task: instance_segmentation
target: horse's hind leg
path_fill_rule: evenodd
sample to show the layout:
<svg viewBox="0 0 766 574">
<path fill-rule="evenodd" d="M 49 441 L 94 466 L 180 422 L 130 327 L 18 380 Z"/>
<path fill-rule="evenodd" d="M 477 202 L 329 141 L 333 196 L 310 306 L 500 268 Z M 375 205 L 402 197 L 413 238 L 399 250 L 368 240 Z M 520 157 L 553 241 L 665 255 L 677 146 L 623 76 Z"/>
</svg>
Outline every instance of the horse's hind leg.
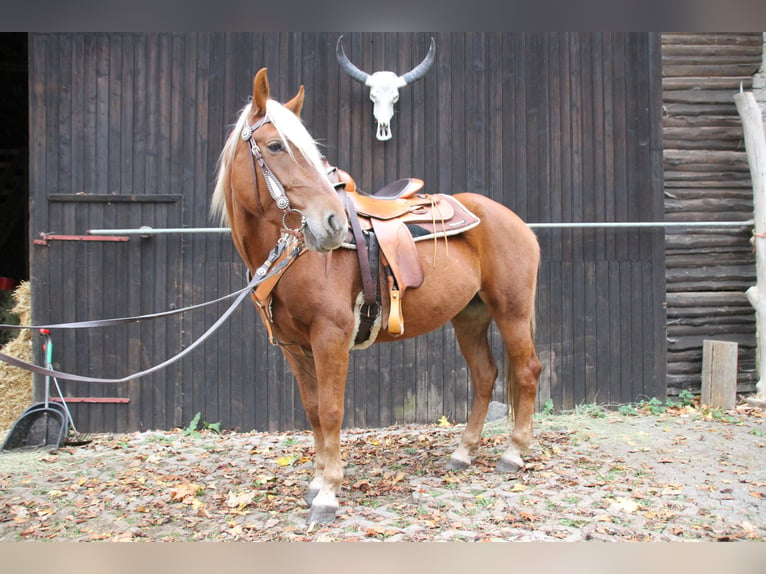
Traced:
<svg viewBox="0 0 766 574">
<path fill-rule="evenodd" d="M 474 391 L 474 397 L 467 424 L 459 445 L 450 458 L 447 468 L 451 470 L 464 469 L 471 463 L 479 444 L 485 418 L 498 371 L 492 355 L 487 336 L 491 317 L 485 304 L 477 296 L 466 308 L 452 320 L 458 343 L 462 353 L 468 364 Z"/>
<path fill-rule="evenodd" d="M 533 337 L 533 318 L 517 319 L 505 319 L 495 318 L 503 338 L 506 352 L 506 369 L 505 378 L 507 399 L 511 402 L 514 418 L 514 425 L 511 435 L 511 444 L 503 454 L 496 465 L 499 472 L 516 472 L 524 465 L 521 454 L 528 447 L 532 437 L 532 426 L 538 382 L 542 367 L 536 352 Z"/>
</svg>

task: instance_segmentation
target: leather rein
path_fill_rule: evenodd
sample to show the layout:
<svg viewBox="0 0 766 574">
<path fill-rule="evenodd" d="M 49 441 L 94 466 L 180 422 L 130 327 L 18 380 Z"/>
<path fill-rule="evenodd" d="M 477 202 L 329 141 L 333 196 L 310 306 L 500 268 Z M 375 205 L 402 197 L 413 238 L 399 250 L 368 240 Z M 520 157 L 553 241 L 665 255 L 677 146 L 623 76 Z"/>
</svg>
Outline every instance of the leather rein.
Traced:
<svg viewBox="0 0 766 574">
<path fill-rule="evenodd" d="M 283 214 L 281 236 L 262 265 L 258 267 L 244 288 L 214 300 L 178 309 L 138 316 L 88 321 L 29 326 L 0 324 L 0 329 L 73 329 L 103 327 L 124 324 L 138 323 L 144 320 L 166 317 L 209 306 L 231 298 L 236 298 L 229 308 L 201 336 L 180 352 L 166 360 L 150 368 L 119 378 L 104 378 L 83 376 L 42 367 L 0 352 L 0 360 L 7 363 L 31 372 L 74 382 L 112 384 L 125 383 L 159 371 L 176 362 L 198 347 L 216 331 L 232 314 L 242 301 L 262 283 L 270 279 L 275 284 L 286 270 L 305 250 L 303 243 L 302 232 L 307 222 L 302 212 L 291 208 L 283 186 L 267 165 L 259 147 L 252 137 L 253 132 L 271 120 L 264 117 L 252 126 L 246 126 L 240 134 L 243 140 L 249 143 L 253 159 L 256 193 L 260 206 L 260 197 L 258 193 L 258 181 L 255 164 L 257 162 L 263 174 L 269 193 Z M 292 229 L 287 226 L 286 221 L 287 216 L 295 211 L 301 215 L 301 224 L 299 228 Z M 290 241 L 290 237 L 298 239 Z"/>
</svg>

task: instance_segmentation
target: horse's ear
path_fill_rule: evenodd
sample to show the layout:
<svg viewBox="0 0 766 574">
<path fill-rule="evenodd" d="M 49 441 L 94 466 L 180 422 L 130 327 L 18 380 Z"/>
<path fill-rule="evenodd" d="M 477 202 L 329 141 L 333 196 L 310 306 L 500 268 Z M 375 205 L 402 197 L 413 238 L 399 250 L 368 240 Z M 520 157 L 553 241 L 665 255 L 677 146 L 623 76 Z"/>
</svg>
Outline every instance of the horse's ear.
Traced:
<svg viewBox="0 0 766 574">
<path fill-rule="evenodd" d="M 301 85 L 296 95 L 290 100 L 283 105 L 297 116 L 300 117 L 301 112 L 304 100 L 304 87 L 305 86 Z"/>
<path fill-rule="evenodd" d="M 269 98 L 270 92 L 270 88 L 267 75 L 267 68 L 261 68 L 256 74 L 253 81 L 253 88 L 252 105 L 255 116 L 260 116 L 265 114 L 266 110 L 266 103 Z"/>
</svg>

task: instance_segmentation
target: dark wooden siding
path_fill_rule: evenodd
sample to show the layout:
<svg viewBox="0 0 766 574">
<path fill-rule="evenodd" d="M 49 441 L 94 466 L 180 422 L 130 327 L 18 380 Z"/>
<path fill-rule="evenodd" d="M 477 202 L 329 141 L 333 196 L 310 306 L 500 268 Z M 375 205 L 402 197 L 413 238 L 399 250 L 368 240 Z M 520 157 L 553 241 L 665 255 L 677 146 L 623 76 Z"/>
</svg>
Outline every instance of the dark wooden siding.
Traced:
<svg viewBox="0 0 766 574">
<path fill-rule="evenodd" d="M 393 139 L 385 144 L 376 140 L 367 89 L 337 70 L 334 33 L 206 34 L 31 34 L 30 41 L 31 185 L 34 207 L 32 232 L 81 233 L 93 227 L 211 226 L 207 215 L 216 159 L 229 125 L 250 94 L 253 73 L 268 66 L 273 95 L 284 102 L 304 83 L 307 93 L 303 116 L 331 162 L 349 170 L 363 189 L 373 189 L 401 176 L 422 177 L 431 192 L 478 191 L 506 204 L 530 222 L 655 220 L 662 218 L 660 40 L 657 34 L 346 33 L 343 41 L 348 55 L 362 69 L 406 71 L 422 60 L 432 35 L 438 47 L 435 65 L 425 78 L 402 90 L 392 125 Z M 662 230 L 539 230 L 543 254 L 538 297 L 538 343 L 545 367 L 541 383 L 541 402 L 550 397 L 558 409 L 584 402 L 622 402 L 665 394 L 664 250 Z M 243 268 L 228 237 L 195 236 L 129 240 L 121 244 L 53 244 L 33 248 L 34 321 L 67 320 L 150 312 L 210 299 L 244 285 Z M 269 347 L 253 310 L 248 304 L 209 342 L 174 368 L 122 389 L 66 387 L 70 394 L 121 394 L 132 397 L 130 405 L 79 408 L 77 425 L 92 430 L 121 430 L 185 425 L 199 410 L 204 420 L 235 428 L 276 430 L 306 426 L 294 382 L 278 350 Z M 449 326 L 414 341 L 396 342 L 353 354 L 347 388 L 347 426 L 372 426 L 466 418 L 471 392 L 466 369 Z M 194 340 L 223 308 L 199 312 L 159 325 L 142 325 L 131 333 L 55 334 L 57 367 L 97 375 L 123 375 L 157 362 Z M 500 357 L 500 338 L 492 332 L 493 347 Z"/>
<path fill-rule="evenodd" d="M 759 33 L 669 33 L 662 36 L 663 69 L 665 208 L 667 221 L 746 221 L 753 218 L 752 183 L 743 141 L 742 125 L 732 96 L 741 88 L 752 88 L 752 76 L 762 64 L 763 36 Z M 668 391 L 673 395 L 686 388 L 698 392 L 701 384 L 702 345 L 705 338 L 738 342 L 738 391 L 752 391 L 757 380 L 756 362 L 755 317 L 744 291 L 755 282 L 755 260 L 750 239 L 752 227 L 735 228 L 669 228 L 666 237 L 668 324 Z"/>
</svg>

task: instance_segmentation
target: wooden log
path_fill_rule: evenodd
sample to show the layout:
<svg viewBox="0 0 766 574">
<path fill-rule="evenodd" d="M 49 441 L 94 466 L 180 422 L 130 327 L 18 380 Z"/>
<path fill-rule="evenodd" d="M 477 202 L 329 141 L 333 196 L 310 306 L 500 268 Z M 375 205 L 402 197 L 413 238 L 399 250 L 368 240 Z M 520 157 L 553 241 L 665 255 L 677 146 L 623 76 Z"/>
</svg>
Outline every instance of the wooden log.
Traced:
<svg viewBox="0 0 766 574">
<path fill-rule="evenodd" d="M 717 174 L 712 174 L 701 172 L 693 172 L 677 169 L 665 169 L 665 182 L 684 182 L 689 185 L 700 184 L 713 178 L 724 178 L 731 183 L 738 181 L 749 184 L 750 180 L 749 174 L 743 170 L 730 170 L 729 172 Z"/>
<path fill-rule="evenodd" d="M 706 279 L 691 280 L 681 281 L 683 280 L 667 281 L 667 292 L 677 291 L 700 290 L 704 290 L 710 287 L 712 280 L 708 278 Z M 752 282 L 753 276 L 735 280 L 715 280 L 715 284 L 724 290 L 746 290 L 749 281 Z"/>
<path fill-rule="evenodd" d="M 716 90 L 710 89 L 690 89 L 688 90 L 676 90 L 665 92 L 662 100 L 666 103 L 679 103 L 702 104 L 718 104 L 731 105 L 731 101 L 733 89 Z"/>
<path fill-rule="evenodd" d="M 724 104 L 700 104 L 678 103 L 667 102 L 663 106 L 663 112 L 666 117 L 684 116 L 732 116 L 736 117 L 736 109 L 730 105 Z"/>
<path fill-rule="evenodd" d="M 677 234 L 672 236 L 665 235 L 666 249 L 666 257 L 679 255 L 683 256 L 687 249 L 692 247 L 702 251 L 708 247 L 715 249 L 725 249 L 728 245 L 729 248 L 743 245 L 742 240 L 738 237 L 733 235 L 725 239 L 719 239 L 716 237 L 706 237 L 695 235 L 681 235 Z M 707 291 L 711 289 L 705 289 L 702 291 Z"/>
<path fill-rule="evenodd" d="M 687 140 L 697 138 L 713 140 L 718 140 L 722 139 L 727 140 L 732 139 L 741 140 L 744 135 L 740 126 L 731 125 L 729 126 L 699 126 L 663 127 L 663 134 L 664 138 L 671 139 Z"/>
<path fill-rule="evenodd" d="M 703 341 L 703 352 L 701 382 L 702 389 L 701 402 L 712 407 L 719 407 L 725 409 L 733 409 L 736 403 L 737 369 L 737 356 L 738 348 L 737 343 L 733 342 L 714 340 L 707 340 Z"/>
<path fill-rule="evenodd" d="M 663 144 L 669 148 L 678 149 L 686 149 L 691 150 L 700 149 L 721 150 L 736 151 L 741 149 L 741 142 L 734 139 L 727 139 L 723 138 L 717 139 L 678 139 L 670 137 L 663 138 Z"/>
<path fill-rule="evenodd" d="M 711 197 L 693 198 L 689 197 L 676 201 L 672 199 L 666 199 L 665 204 L 666 212 L 680 211 L 686 213 L 693 213 L 697 214 L 709 212 L 720 215 L 722 208 L 726 208 L 726 212 L 735 216 L 740 213 L 744 214 L 748 214 L 752 212 L 752 198 L 743 198 L 738 201 L 731 197 L 722 199 L 717 193 L 715 197 Z M 692 220 L 698 220 L 693 215 L 688 218 Z"/>
<path fill-rule="evenodd" d="M 701 315 L 697 317 L 669 318 L 667 322 L 668 332 L 674 336 L 693 335 L 699 333 L 702 328 L 710 335 L 718 333 L 722 333 L 726 334 L 735 330 L 742 332 L 748 331 L 753 333 L 754 329 L 754 319 L 752 315 L 740 315 L 722 316 L 714 317 L 710 315 Z"/>
<path fill-rule="evenodd" d="M 694 257 L 684 256 L 683 253 L 675 252 L 666 256 L 668 268 L 678 268 L 702 265 L 701 261 L 705 261 L 707 257 L 703 255 L 696 255 Z M 727 259 L 721 258 L 721 264 L 727 264 L 747 269 L 748 275 L 755 275 L 754 266 L 751 260 L 743 254 L 740 254 L 736 257 L 732 257 Z M 712 285 L 709 289 L 703 290 L 706 291 L 716 286 Z"/>
<path fill-rule="evenodd" d="M 692 336 L 674 337 L 668 336 L 667 340 L 668 350 L 672 352 L 679 351 L 684 351 L 692 349 L 701 349 L 705 339 L 710 339 L 709 335 L 703 334 Z M 739 346 L 744 346 L 749 349 L 753 349 L 752 340 L 752 332 L 747 333 L 728 333 L 724 335 L 720 335 L 716 337 L 717 339 L 737 342 Z"/>
<path fill-rule="evenodd" d="M 669 210 L 666 214 L 665 221 L 694 222 L 719 222 L 726 221 L 747 222 L 748 218 L 745 211 L 697 211 L 690 209 L 683 213 Z"/>
<path fill-rule="evenodd" d="M 726 53 L 714 54 L 705 54 L 703 50 L 689 50 L 684 54 L 666 54 L 664 50 L 662 58 L 663 68 L 673 66 L 677 68 L 688 66 L 704 66 L 719 65 L 722 71 L 717 74 L 710 75 L 731 76 L 730 69 L 743 70 L 745 65 L 755 66 L 756 71 L 760 65 L 761 55 L 757 48 L 746 48 L 741 50 L 729 49 Z M 670 69 L 666 75 L 673 75 Z"/>
<path fill-rule="evenodd" d="M 741 121 L 736 114 L 727 113 L 720 115 L 711 114 L 703 115 L 664 115 L 662 120 L 663 128 L 677 126 L 697 127 L 714 126 L 734 126 L 741 130 Z"/>
<path fill-rule="evenodd" d="M 665 196 L 670 198 L 695 197 L 708 197 L 740 199 L 747 200 L 752 206 L 752 187 L 747 180 L 737 180 L 735 181 L 720 182 L 718 186 L 712 181 L 701 181 L 697 183 L 688 181 L 682 181 L 670 182 L 666 185 Z"/>
<path fill-rule="evenodd" d="M 709 63 L 705 60 L 699 60 L 703 63 L 697 63 L 663 64 L 663 75 L 668 76 L 732 76 L 753 75 L 758 69 L 761 63 L 753 58 L 752 61 L 741 63 L 737 62 L 729 63 L 723 63 L 719 65 Z"/>
<path fill-rule="evenodd" d="M 670 294 L 667 298 L 667 303 L 676 307 L 699 307 L 707 305 L 712 306 L 739 306 L 749 308 L 749 304 L 744 293 L 736 292 L 728 292 L 708 291 L 706 292 L 690 292 Z"/>
<path fill-rule="evenodd" d="M 766 140 L 761 109 L 751 92 L 740 92 L 733 97 L 739 114 L 742 118 L 746 150 L 753 186 L 754 217 L 755 221 L 756 272 L 757 284 L 747 289 L 747 296 L 756 312 L 758 324 L 757 346 L 759 357 L 766 351 L 766 293 L 761 293 L 761 289 L 766 289 L 766 196 Z M 758 398 L 766 399 L 766 382 L 763 376 L 763 368 L 762 363 L 759 367 L 760 380 L 757 384 Z"/>
<path fill-rule="evenodd" d="M 716 172 L 733 168 L 742 169 L 747 169 L 747 154 L 742 151 L 730 151 L 688 150 L 666 149 L 663 153 L 663 161 L 666 166 L 671 167 L 683 166 L 685 171 Z"/>
<path fill-rule="evenodd" d="M 744 89 L 749 89 L 752 85 L 752 76 L 736 76 L 718 77 L 702 76 L 696 77 L 693 76 L 689 77 L 663 77 L 662 82 L 663 91 L 666 92 L 674 90 L 695 89 L 722 89 L 739 90 L 741 85 Z"/>
<path fill-rule="evenodd" d="M 661 34 L 661 42 L 663 50 L 667 47 L 680 44 L 695 45 L 726 45 L 733 44 L 758 46 L 763 44 L 762 32 L 738 33 L 711 33 L 685 32 L 673 32 Z"/>
</svg>

